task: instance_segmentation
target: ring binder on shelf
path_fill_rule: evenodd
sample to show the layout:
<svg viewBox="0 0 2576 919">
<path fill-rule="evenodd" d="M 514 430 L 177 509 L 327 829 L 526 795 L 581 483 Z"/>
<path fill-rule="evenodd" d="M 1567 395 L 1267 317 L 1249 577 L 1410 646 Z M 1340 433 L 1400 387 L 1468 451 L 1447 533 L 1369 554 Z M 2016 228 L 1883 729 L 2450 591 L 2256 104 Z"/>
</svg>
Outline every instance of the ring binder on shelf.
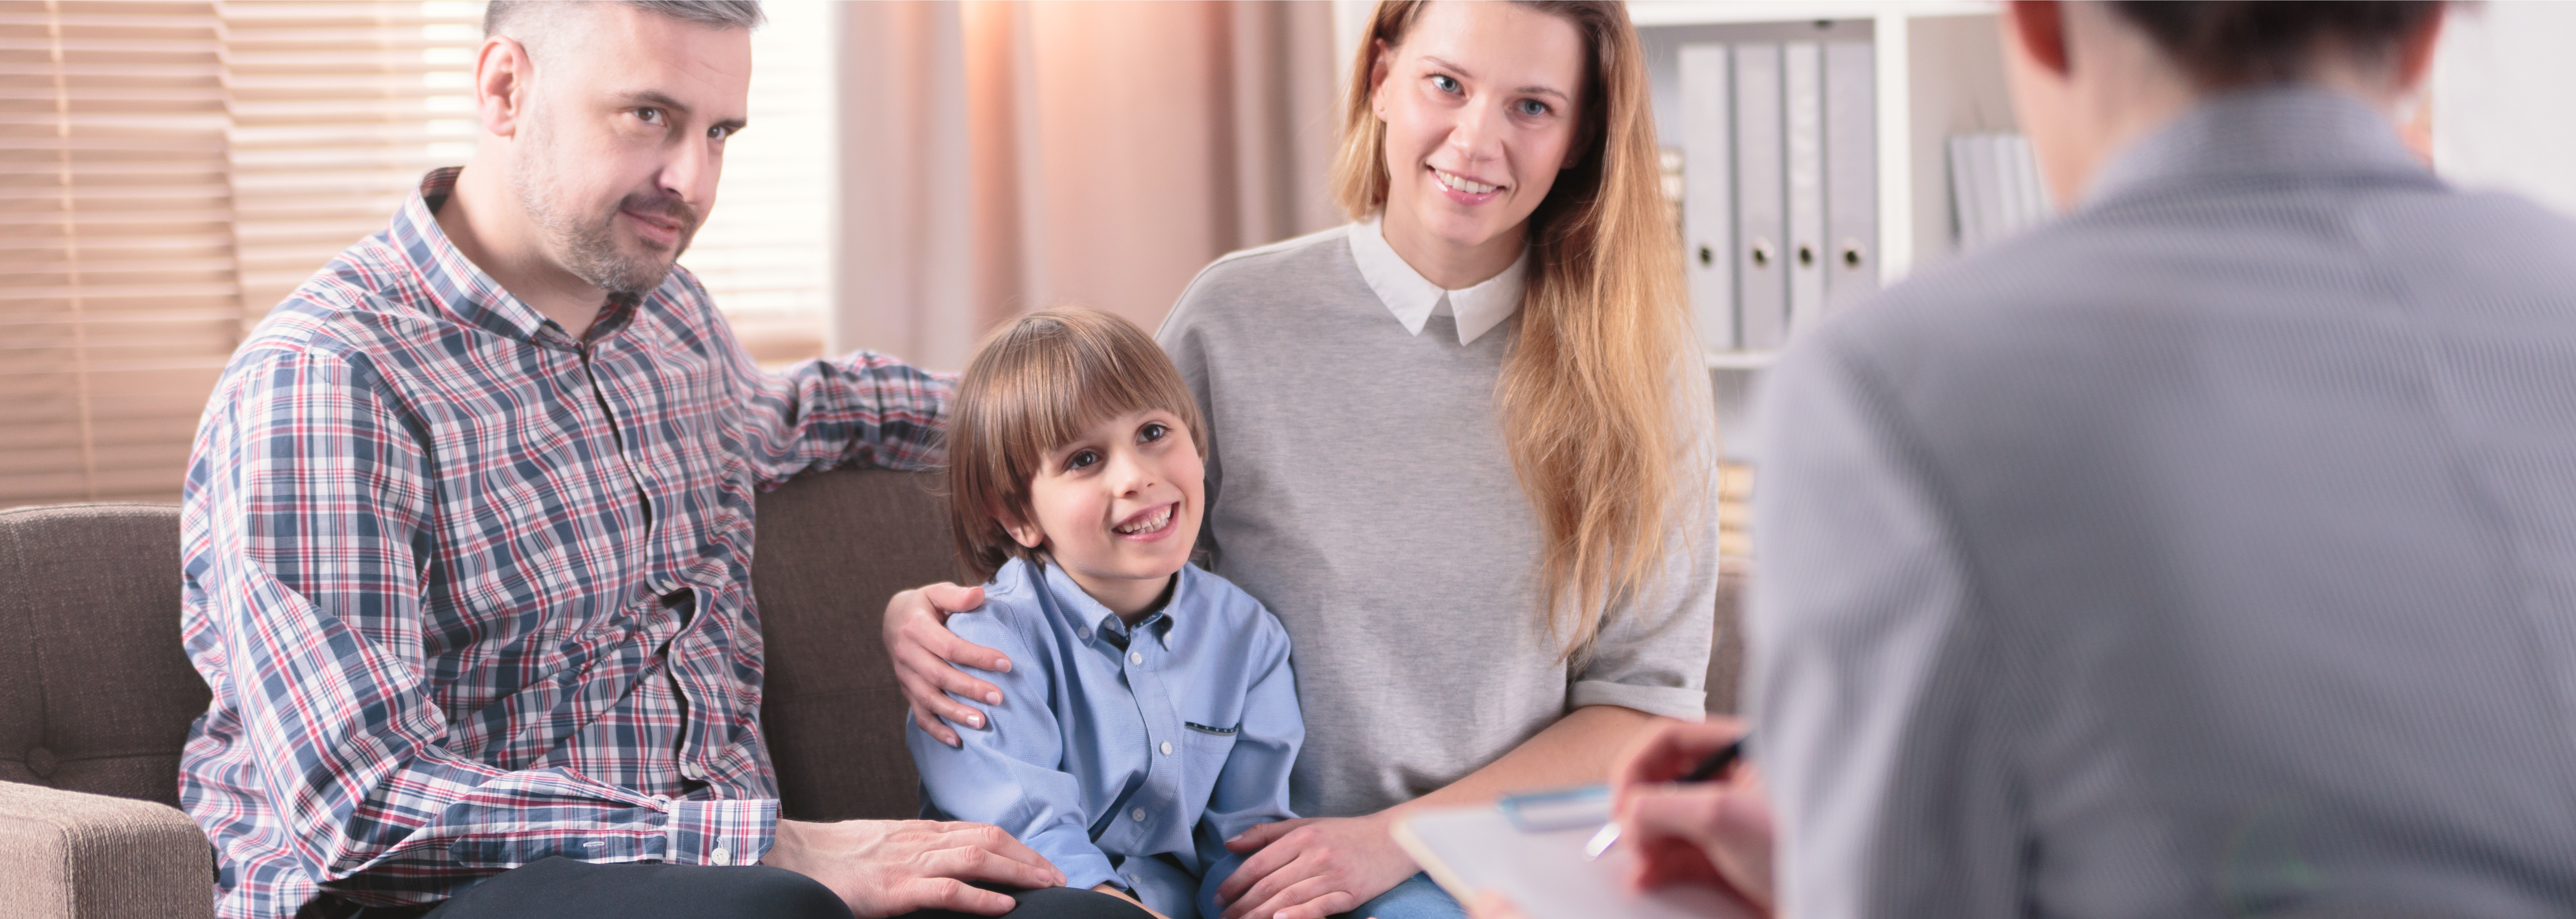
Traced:
<svg viewBox="0 0 2576 919">
<path fill-rule="evenodd" d="M 1786 326 L 1792 334 L 1820 319 L 1824 301 L 1826 268 L 1823 82 L 1821 48 L 1816 42 L 1789 42 L 1781 48 L 1787 240 L 1788 244 Z"/>
<path fill-rule="evenodd" d="M 1825 280 L 1825 313 L 1829 315 L 1863 300 L 1880 289 L 1876 138 L 1875 51 L 1868 42 L 1840 41 L 1823 45 L 1826 235 L 1833 243 Z"/>
<path fill-rule="evenodd" d="M 1779 348 L 1785 341 L 1787 330 L 1787 285 L 1779 245 L 1785 238 L 1781 47 L 1776 44 L 1739 44 L 1734 51 L 1737 248 L 1742 256 L 1737 266 L 1738 309 L 1742 348 L 1762 350 Z"/>
<path fill-rule="evenodd" d="M 1678 57 L 1682 111 L 1684 244 L 1689 295 L 1704 347 L 1718 352 L 1742 348 L 1735 305 L 1735 222 L 1732 199 L 1734 163 L 1731 124 L 1730 48 L 1721 44 L 1683 45 Z"/>
</svg>

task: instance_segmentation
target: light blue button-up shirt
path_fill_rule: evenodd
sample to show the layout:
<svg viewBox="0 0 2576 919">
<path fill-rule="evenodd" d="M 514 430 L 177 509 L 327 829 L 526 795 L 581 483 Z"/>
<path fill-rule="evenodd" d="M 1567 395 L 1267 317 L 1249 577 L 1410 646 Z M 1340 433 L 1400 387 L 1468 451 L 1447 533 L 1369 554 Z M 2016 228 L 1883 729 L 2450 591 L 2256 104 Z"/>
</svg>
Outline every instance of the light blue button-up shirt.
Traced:
<svg viewBox="0 0 2576 919">
<path fill-rule="evenodd" d="M 1290 666 L 1288 635 L 1273 615 L 1238 587 L 1194 566 L 1184 566 L 1168 604 L 1131 628 L 1079 588 L 1057 565 L 1041 568 L 1013 559 L 988 586 L 983 610 L 949 619 L 957 636 L 1000 651 L 1014 663 L 1010 672 L 977 674 L 1001 688 L 1006 701 L 998 706 L 961 698 L 986 713 L 987 730 L 960 730 L 963 748 L 948 747 L 907 722 L 907 743 L 923 779 L 925 817 L 990 823 L 1008 831 L 1063 870 L 1071 888 L 1111 883 L 1132 890 L 1147 906 L 1173 919 L 1216 914 L 1211 894 L 1238 862 L 1222 843 L 1258 823 L 1291 818 L 1288 781 L 1304 732 Z"/>
</svg>

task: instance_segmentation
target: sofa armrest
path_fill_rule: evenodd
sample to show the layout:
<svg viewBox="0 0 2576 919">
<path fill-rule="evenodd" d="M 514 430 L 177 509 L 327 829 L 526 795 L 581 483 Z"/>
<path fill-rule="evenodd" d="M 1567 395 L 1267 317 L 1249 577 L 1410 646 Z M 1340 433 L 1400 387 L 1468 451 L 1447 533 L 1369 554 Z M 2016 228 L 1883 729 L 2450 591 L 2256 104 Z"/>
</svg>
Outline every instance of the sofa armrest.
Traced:
<svg viewBox="0 0 2576 919">
<path fill-rule="evenodd" d="M 211 850 L 205 834 L 184 813 L 162 804 L 0 781 L 0 919 L 207 919 L 212 916 L 213 882 Z"/>
</svg>

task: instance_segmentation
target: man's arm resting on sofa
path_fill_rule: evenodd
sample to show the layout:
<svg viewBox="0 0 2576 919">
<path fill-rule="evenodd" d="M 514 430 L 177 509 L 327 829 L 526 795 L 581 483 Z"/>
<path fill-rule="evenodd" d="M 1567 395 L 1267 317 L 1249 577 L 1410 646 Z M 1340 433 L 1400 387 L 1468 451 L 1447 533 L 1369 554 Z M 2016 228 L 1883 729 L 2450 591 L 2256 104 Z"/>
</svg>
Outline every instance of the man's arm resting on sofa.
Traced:
<svg viewBox="0 0 2576 919">
<path fill-rule="evenodd" d="M 199 919 L 212 916 L 212 854 L 204 833 L 184 813 L 162 804 L 0 781 L 0 919 L 103 919 L 107 917 L 150 916 L 160 919 Z"/>
<path fill-rule="evenodd" d="M 942 434 L 956 376 L 925 371 L 888 356 L 867 351 L 803 361 L 776 373 L 765 372 L 721 323 L 714 330 L 726 340 L 719 346 L 742 410 L 741 447 L 764 491 L 798 475 L 837 468 L 878 468 L 915 471 L 935 468 L 944 456 Z"/>
</svg>

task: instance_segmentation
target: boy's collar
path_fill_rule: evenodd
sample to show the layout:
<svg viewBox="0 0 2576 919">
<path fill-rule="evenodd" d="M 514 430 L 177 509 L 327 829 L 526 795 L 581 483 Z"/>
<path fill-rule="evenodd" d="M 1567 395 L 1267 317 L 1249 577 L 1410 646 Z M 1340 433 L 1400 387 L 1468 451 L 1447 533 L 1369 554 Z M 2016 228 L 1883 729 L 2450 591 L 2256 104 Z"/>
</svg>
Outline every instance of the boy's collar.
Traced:
<svg viewBox="0 0 2576 919">
<path fill-rule="evenodd" d="M 1088 594 L 1059 563 L 1048 560 L 1038 565 L 1047 588 L 1066 608 L 1077 622 L 1088 623 L 1097 634 L 1131 635 L 1140 630 L 1148 632 L 1168 651 L 1172 646 L 1171 632 L 1177 622 L 1170 612 L 1182 605 L 1189 590 L 1188 564 L 1175 574 L 1161 604 L 1131 627 L 1124 619 Z"/>
</svg>

